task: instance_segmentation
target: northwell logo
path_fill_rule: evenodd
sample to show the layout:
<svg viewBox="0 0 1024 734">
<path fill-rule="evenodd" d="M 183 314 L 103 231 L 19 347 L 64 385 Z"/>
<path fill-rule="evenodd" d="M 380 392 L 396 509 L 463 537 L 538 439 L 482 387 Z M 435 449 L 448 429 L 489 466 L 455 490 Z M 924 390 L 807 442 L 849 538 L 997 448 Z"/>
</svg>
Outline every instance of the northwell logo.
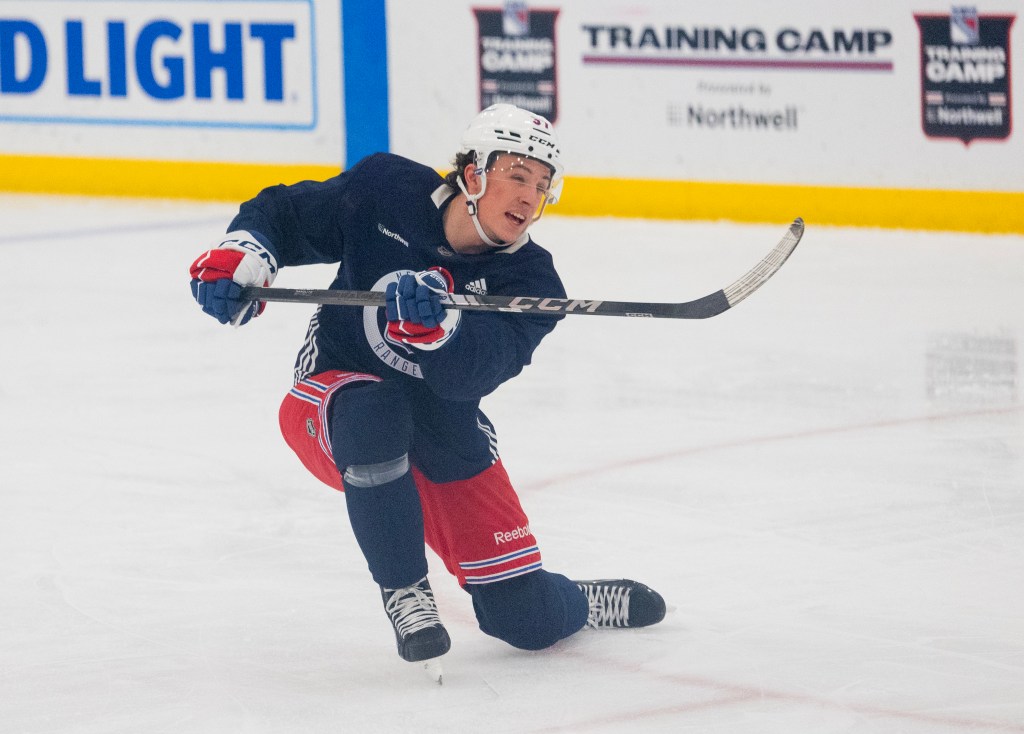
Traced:
<svg viewBox="0 0 1024 734">
<path fill-rule="evenodd" d="M 398 234 L 386 228 L 383 224 L 378 222 L 377 227 L 380 232 L 386 236 L 391 238 L 399 242 L 404 246 L 408 247 L 410 243 Z"/>
</svg>

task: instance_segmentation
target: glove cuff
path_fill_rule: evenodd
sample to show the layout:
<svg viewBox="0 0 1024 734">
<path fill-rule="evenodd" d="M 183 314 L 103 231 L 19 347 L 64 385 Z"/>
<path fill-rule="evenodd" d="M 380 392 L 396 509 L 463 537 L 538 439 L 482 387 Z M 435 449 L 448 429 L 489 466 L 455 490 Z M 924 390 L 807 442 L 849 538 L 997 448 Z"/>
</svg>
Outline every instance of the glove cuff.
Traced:
<svg viewBox="0 0 1024 734">
<path fill-rule="evenodd" d="M 462 311 L 455 309 L 446 309 L 445 316 L 439 323 L 437 328 L 443 332 L 442 336 L 434 341 L 426 342 L 419 342 L 409 341 L 405 343 L 424 351 L 433 351 L 445 345 L 452 339 L 456 332 L 460 322 Z"/>
<path fill-rule="evenodd" d="M 453 292 L 454 288 L 454 280 L 448 270 L 440 266 L 434 266 L 425 271 L 420 272 L 415 275 L 416 281 L 421 284 L 440 294 L 449 293 Z"/>
<path fill-rule="evenodd" d="M 246 255 L 239 263 L 232 277 L 233 281 L 243 286 L 256 285 L 267 287 L 271 285 L 276 277 L 278 270 L 278 266 L 276 258 L 272 251 L 262 243 L 262 237 L 245 230 L 236 230 L 226 234 L 222 242 L 218 245 L 218 249 L 222 249 L 240 252 Z"/>
</svg>

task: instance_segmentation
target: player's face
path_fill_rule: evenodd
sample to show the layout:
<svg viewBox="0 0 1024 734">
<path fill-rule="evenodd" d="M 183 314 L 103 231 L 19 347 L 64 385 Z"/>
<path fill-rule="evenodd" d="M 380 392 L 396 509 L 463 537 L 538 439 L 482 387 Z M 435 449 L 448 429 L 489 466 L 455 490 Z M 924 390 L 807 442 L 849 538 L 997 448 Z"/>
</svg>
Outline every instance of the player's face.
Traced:
<svg viewBox="0 0 1024 734">
<path fill-rule="evenodd" d="M 513 154 L 501 154 L 487 171 L 485 195 L 479 200 L 479 218 L 481 225 L 491 238 L 503 242 L 511 242 L 519 238 L 540 215 L 544 207 L 551 184 L 551 171 L 546 165 L 538 161 Z"/>
</svg>

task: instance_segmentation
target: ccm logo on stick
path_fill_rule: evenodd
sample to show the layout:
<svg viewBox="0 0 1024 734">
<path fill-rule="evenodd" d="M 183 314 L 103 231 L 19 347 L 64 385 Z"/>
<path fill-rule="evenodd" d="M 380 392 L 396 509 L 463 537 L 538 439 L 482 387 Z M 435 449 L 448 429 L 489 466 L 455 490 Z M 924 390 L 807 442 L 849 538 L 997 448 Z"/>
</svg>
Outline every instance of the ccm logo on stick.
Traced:
<svg viewBox="0 0 1024 734">
<path fill-rule="evenodd" d="M 603 301 L 572 300 L 568 299 L 550 298 L 516 297 L 509 304 L 509 308 L 525 311 L 533 309 L 544 311 L 562 311 L 569 312 L 577 310 L 593 313 L 600 307 Z"/>
</svg>

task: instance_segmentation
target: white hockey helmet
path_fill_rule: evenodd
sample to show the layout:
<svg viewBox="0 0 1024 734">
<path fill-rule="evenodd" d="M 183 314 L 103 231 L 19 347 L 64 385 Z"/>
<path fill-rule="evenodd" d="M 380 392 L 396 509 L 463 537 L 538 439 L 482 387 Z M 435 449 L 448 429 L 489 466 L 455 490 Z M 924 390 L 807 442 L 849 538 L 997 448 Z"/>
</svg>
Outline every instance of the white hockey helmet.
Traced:
<svg viewBox="0 0 1024 734">
<path fill-rule="evenodd" d="M 551 122 L 542 116 L 510 104 L 494 104 L 480 112 L 470 123 L 463 134 L 460 153 L 475 152 L 477 168 L 484 170 L 493 153 L 516 153 L 548 165 L 552 170 L 552 181 L 547 197 L 547 203 L 556 204 L 562 191 L 564 169 L 561 159 L 560 145 Z"/>
</svg>

